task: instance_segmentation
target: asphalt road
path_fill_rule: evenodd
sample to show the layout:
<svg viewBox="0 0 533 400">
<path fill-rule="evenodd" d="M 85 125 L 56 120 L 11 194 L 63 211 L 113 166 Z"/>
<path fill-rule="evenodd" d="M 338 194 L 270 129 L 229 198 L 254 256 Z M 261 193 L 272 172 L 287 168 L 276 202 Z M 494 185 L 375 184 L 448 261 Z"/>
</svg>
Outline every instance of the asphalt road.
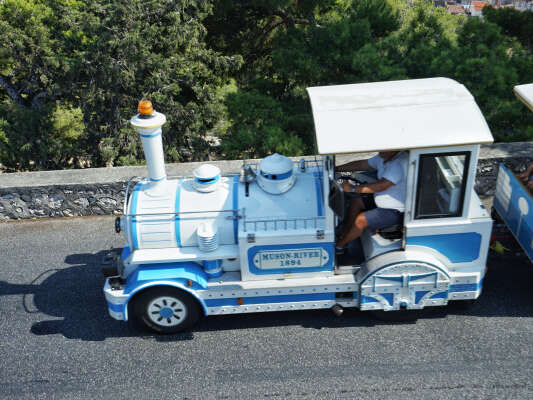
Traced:
<svg viewBox="0 0 533 400">
<path fill-rule="evenodd" d="M 102 257 L 108 249 L 122 246 L 121 236 L 114 233 L 112 217 L 0 223 L 0 398 L 87 399 L 107 398 L 120 399 L 368 399 L 458 399 L 525 399 L 533 397 L 533 266 L 522 255 L 491 256 L 483 295 L 469 310 L 454 306 L 429 310 L 412 323 L 390 323 L 373 320 L 368 314 L 351 309 L 338 319 L 329 310 L 208 317 L 191 333 L 167 336 L 140 334 L 108 316 L 101 288 L 104 281 L 99 271 Z"/>
</svg>

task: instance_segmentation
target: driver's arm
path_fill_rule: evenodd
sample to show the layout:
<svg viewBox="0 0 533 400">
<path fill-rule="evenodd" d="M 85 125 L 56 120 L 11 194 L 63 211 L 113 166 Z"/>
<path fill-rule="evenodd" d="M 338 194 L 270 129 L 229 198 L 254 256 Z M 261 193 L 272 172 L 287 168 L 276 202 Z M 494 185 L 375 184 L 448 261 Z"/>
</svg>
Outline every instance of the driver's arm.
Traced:
<svg viewBox="0 0 533 400">
<path fill-rule="evenodd" d="M 335 172 L 343 172 L 364 171 L 369 171 L 374 169 L 369 165 L 368 160 L 364 159 L 366 160 L 358 160 L 354 161 L 341 165 L 335 167 Z"/>
<path fill-rule="evenodd" d="M 395 184 L 384 177 L 376 182 L 363 184 L 358 186 L 354 186 L 348 183 L 343 183 L 342 187 L 345 192 L 361 193 L 366 194 L 378 193 L 383 191 L 389 188 Z"/>
</svg>

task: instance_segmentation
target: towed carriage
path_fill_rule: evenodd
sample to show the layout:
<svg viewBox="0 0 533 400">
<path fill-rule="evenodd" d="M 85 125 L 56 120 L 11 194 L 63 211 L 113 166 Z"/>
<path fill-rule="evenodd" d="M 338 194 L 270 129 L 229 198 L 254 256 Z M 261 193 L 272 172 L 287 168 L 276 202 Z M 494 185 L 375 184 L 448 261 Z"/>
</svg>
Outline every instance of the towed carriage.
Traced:
<svg viewBox="0 0 533 400">
<path fill-rule="evenodd" d="M 533 200 L 531 192 L 526 186 L 513 172 L 502 163 L 499 167 L 496 186 L 496 190 L 493 203 L 493 209 L 499 218 L 504 222 L 508 229 L 513 235 L 531 261 L 533 261 Z M 533 111 L 533 84 L 515 86 L 514 90 L 517 97 L 520 100 Z"/>
</svg>

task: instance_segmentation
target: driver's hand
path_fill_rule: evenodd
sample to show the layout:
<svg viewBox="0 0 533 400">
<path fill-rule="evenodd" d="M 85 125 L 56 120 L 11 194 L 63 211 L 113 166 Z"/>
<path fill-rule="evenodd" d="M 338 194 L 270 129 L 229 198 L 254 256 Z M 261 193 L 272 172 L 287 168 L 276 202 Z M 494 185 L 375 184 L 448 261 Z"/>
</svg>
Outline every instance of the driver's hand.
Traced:
<svg viewBox="0 0 533 400">
<path fill-rule="evenodd" d="M 527 169 L 526 171 L 521 173 L 521 174 L 518 175 L 519 179 L 521 179 L 523 181 L 527 181 L 529 179 L 529 175 Z"/>
</svg>

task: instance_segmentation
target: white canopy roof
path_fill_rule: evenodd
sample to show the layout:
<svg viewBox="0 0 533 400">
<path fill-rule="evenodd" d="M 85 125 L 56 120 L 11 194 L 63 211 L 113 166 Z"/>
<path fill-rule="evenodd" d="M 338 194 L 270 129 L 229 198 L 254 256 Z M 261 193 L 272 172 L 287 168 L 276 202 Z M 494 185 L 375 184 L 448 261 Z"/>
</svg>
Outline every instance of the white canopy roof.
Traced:
<svg viewBox="0 0 533 400">
<path fill-rule="evenodd" d="M 319 154 L 334 154 L 407 149 L 485 143 L 491 143 L 493 138 L 485 120 L 473 97 L 464 86 L 453 80 L 446 78 L 430 78 L 425 79 L 383 82 L 317 87 L 308 88 L 313 113 L 318 150 Z"/>
<path fill-rule="evenodd" d="M 515 93 L 520 100 L 533 111 L 533 84 L 527 84 L 523 85 L 519 85 L 514 87 L 514 89 Z"/>
</svg>

